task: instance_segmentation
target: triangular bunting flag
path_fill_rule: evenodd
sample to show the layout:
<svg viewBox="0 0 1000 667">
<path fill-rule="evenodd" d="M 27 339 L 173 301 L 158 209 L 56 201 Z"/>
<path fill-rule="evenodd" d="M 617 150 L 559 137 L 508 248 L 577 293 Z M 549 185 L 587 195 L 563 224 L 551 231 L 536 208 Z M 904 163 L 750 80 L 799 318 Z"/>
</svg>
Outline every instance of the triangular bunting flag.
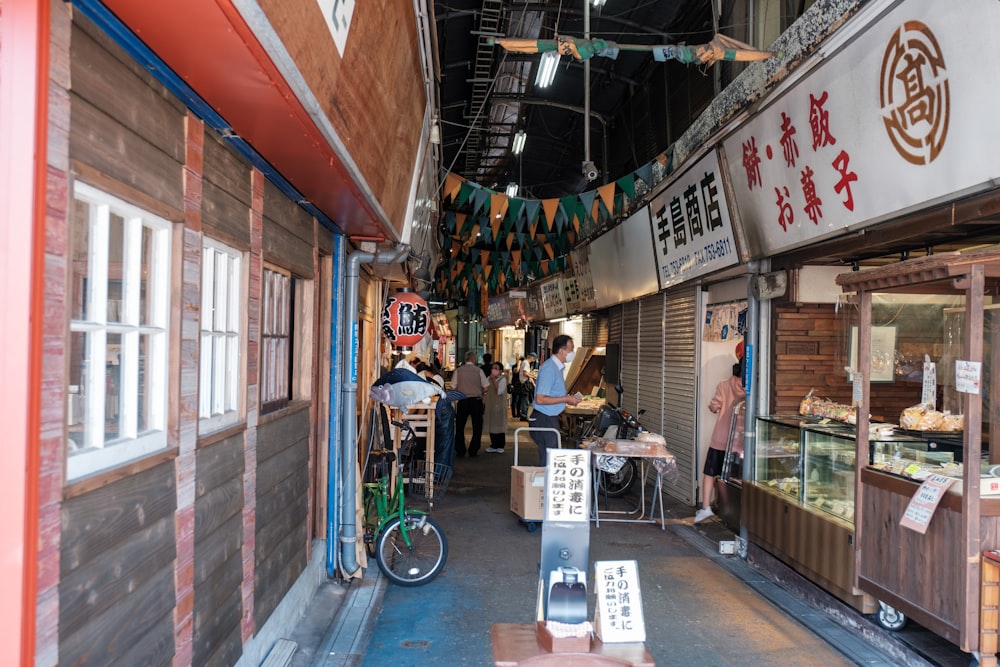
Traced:
<svg viewBox="0 0 1000 667">
<path fill-rule="evenodd" d="M 542 201 L 542 205 L 548 225 L 551 230 L 554 226 L 554 222 L 556 218 L 560 202 L 560 199 L 547 199 Z M 534 236 L 536 228 L 532 227 L 531 235 Z"/>
<path fill-rule="evenodd" d="M 512 265 L 517 268 L 519 268 L 521 263 L 521 258 L 522 250 L 514 250 L 511 252 L 512 260 Z"/>
<path fill-rule="evenodd" d="M 643 181 L 646 185 L 651 187 L 653 185 L 652 180 L 652 163 L 647 163 L 638 168 L 634 173 L 636 177 Z"/>
<path fill-rule="evenodd" d="M 490 194 L 490 226 L 494 233 L 494 238 L 498 234 L 500 226 L 508 210 L 509 200 L 507 196 L 503 194 Z"/>
<path fill-rule="evenodd" d="M 577 215 L 577 211 L 580 201 L 580 196 L 573 195 L 573 196 L 564 197 L 560 200 L 568 221 L 574 221 Z M 557 231 L 563 229 L 565 221 L 558 219 L 557 218 L 555 228 L 550 223 L 550 231 Z"/>
<path fill-rule="evenodd" d="M 542 202 L 538 200 L 525 200 L 525 220 L 530 223 L 536 219 L 541 208 Z M 517 226 L 518 231 L 525 231 L 526 226 L 523 222 Z"/>
<path fill-rule="evenodd" d="M 616 180 L 615 183 L 631 200 L 635 198 L 635 173 L 630 173 Z"/>
<path fill-rule="evenodd" d="M 520 215 L 524 207 L 525 201 L 524 199 L 516 198 L 509 198 L 509 208 L 507 218 L 509 222 L 512 228 Z"/>
<path fill-rule="evenodd" d="M 455 213 L 456 223 L 456 229 L 455 233 L 462 237 L 464 229 L 468 217 L 466 213 Z"/>
<path fill-rule="evenodd" d="M 480 188 L 474 193 L 473 206 L 473 215 L 477 214 L 483 209 L 490 198 L 490 193 L 485 189 Z"/>
<path fill-rule="evenodd" d="M 597 195 L 597 190 L 580 193 L 579 198 L 583 205 L 583 209 L 588 215 L 591 211 Z"/>
<path fill-rule="evenodd" d="M 598 188 L 598 192 L 608 214 L 613 217 L 614 213 L 614 198 L 616 183 L 612 182 Z M 596 215 L 594 217 L 595 222 L 599 221 Z"/>
<path fill-rule="evenodd" d="M 473 184 L 464 179 L 460 186 L 460 191 L 457 200 L 453 200 L 456 207 L 461 207 L 467 202 L 468 202 L 473 193 L 477 191 L 477 187 Z"/>
<path fill-rule="evenodd" d="M 454 201 L 461 190 L 462 183 L 466 180 L 461 176 L 450 171 L 446 176 L 443 194 Z"/>
</svg>

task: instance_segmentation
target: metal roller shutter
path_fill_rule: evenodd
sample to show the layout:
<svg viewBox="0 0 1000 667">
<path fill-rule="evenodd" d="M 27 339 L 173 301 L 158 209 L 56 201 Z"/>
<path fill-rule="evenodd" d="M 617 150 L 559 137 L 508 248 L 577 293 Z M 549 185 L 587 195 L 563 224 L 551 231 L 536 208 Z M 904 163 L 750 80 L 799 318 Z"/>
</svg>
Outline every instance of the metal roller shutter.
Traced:
<svg viewBox="0 0 1000 667">
<path fill-rule="evenodd" d="M 638 408 L 646 410 L 641 419 L 644 429 L 663 434 L 664 375 L 664 354 L 665 350 L 664 323 L 664 313 L 665 297 L 662 292 L 640 300 L 639 335 L 639 390 L 636 396 Z"/>
<path fill-rule="evenodd" d="M 639 313 L 640 309 L 638 300 L 623 304 L 621 351 L 621 362 L 620 383 L 624 390 L 623 407 L 630 412 L 637 411 L 637 399 L 639 392 Z"/>
<path fill-rule="evenodd" d="M 676 482 L 664 486 L 666 493 L 686 503 L 694 504 L 698 469 L 696 427 L 697 369 L 697 335 L 698 289 L 694 287 L 669 294 L 666 299 L 663 334 L 664 341 L 663 370 L 664 374 L 663 425 L 662 433 L 666 439 L 668 449 L 675 455 L 680 475 Z"/>
</svg>

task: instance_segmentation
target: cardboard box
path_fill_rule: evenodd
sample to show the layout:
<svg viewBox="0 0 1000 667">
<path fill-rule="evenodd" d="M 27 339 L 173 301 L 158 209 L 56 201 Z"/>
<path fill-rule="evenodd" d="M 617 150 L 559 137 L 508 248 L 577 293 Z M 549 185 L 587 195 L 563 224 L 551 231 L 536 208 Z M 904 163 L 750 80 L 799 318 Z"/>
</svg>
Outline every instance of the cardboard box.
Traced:
<svg viewBox="0 0 1000 667">
<path fill-rule="evenodd" d="M 511 493 L 510 510 L 524 520 L 531 521 L 541 521 L 544 517 L 544 503 L 545 467 L 513 466 L 511 470 Z"/>
</svg>

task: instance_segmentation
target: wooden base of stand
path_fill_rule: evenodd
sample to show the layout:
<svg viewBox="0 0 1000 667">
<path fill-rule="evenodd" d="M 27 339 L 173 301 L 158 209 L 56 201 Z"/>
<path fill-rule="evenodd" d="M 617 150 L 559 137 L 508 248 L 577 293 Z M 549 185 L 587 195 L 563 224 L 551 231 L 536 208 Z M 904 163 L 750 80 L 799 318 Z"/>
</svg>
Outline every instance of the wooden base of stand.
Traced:
<svg viewBox="0 0 1000 667">
<path fill-rule="evenodd" d="M 566 665 L 570 659 L 574 667 L 596 667 L 615 666 L 652 667 L 656 664 L 643 643 L 627 643 L 605 644 L 596 638 L 555 638 L 545 629 L 543 624 L 494 624 L 491 629 L 494 665 L 498 667 L 512 667 L 523 664 L 538 665 Z"/>
</svg>

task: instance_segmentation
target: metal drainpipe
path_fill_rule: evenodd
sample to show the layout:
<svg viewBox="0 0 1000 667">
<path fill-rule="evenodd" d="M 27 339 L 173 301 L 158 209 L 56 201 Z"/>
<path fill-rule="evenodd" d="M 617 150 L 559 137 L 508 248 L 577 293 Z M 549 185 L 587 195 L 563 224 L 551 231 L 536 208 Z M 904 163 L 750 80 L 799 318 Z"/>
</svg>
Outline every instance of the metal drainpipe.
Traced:
<svg viewBox="0 0 1000 667">
<path fill-rule="evenodd" d="M 338 450 L 338 424 L 342 406 L 341 394 L 336 389 L 340 384 L 343 373 L 342 343 L 339 334 L 343 329 L 344 310 L 339 307 L 343 300 L 344 282 L 343 276 L 346 250 L 346 238 L 341 234 L 335 234 L 333 240 L 331 283 L 330 381 L 329 414 L 328 423 L 327 512 L 327 538 L 326 543 L 327 575 L 331 578 L 336 577 L 337 557 L 337 537 L 340 531 L 339 515 L 337 510 L 340 506 L 340 459 L 336 454 Z"/>
<path fill-rule="evenodd" d="M 748 265 L 750 276 L 748 287 L 747 330 L 744 354 L 746 360 L 744 381 L 745 385 L 744 438 L 744 453 L 742 469 L 742 478 L 744 487 L 754 473 L 752 463 L 756 445 L 754 425 L 757 409 L 758 384 L 755 377 L 758 364 L 756 357 L 759 334 L 759 304 L 752 287 L 752 282 L 760 272 L 760 263 L 752 260 Z M 748 553 L 748 533 L 745 520 L 740 520 L 740 543 L 739 556 L 745 560 Z"/>
<path fill-rule="evenodd" d="M 344 287 L 344 354 L 349 355 L 343 378 L 341 393 L 343 398 L 341 406 L 342 414 L 341 451 L 342 500 L 341 568 L 346 574 L 352 575 L 361 567 L 356 558 L 356 546 L 357 538 L 355 522 L 356 506 L 356 466 L 357 452 L 354 446 L 356 434 L 357 376 L 358 344 L 358 301 L 359 267 L 362 263 L 389 264 L 401 263 L 408 257 L 410 249 L 407 244 L 397 244 L 394 254 L 384 254 L 356 251 L 348 256 Z"/>
</svg>

